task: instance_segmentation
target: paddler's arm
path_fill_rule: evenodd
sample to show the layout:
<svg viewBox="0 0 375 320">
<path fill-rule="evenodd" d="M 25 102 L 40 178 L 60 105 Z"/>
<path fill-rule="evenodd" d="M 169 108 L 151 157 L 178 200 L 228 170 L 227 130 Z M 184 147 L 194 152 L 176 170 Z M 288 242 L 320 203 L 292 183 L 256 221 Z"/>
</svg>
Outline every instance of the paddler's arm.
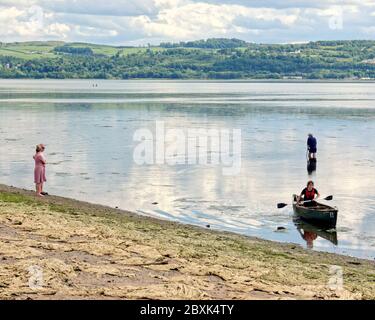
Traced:
<svg viewBox="0 0 375 320">
<path fill-rule="evenodd" d="M 320 196 L 320 194 L 317 189 L 315 189 L 316 193 L 316 195 L 315 199 L 318 199 Z"/>
<path fill-rule="evenodd" d="M 297 203 L 299 204 L 301 202 L 303 194 L 303 190 L 299 196 L 297 196 Z"/>
<path fill-rule="evenodd" d="M 298 231 L 302 238 L 304 238 L 304 234 L 302 233 L 301 228 L 297 228 Z"/>
</svg>

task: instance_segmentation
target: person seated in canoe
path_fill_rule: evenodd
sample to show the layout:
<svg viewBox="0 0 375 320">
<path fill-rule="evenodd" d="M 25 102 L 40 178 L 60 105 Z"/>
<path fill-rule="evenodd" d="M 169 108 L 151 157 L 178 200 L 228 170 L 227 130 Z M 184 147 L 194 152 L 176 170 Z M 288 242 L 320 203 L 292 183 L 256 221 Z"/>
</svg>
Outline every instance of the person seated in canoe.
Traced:
<svg viewBox="0 0 375 320">
<path fill-rule="evenodd" d="M 308 134 L 307 144 L 308 152 L 308 160 L 312 160 L 312 159 L 316 160 L 317 146 L 317 140 L 313 135 L 311 132 L 310 134 Z"/>
<path fill-rule="evenodd" d="M 312 181 L 308 181 L 307 186 L 307 187 L 303 189 L 300 195 L 297 200 L 298 203 L 304 202 L 305 203 L 302 204 L 307 207 L 313 206 L 316 206 L 316 204 L 315 200 L 319 198 L 320 196 L 319 192 L 318 191 L 314 186 L 314 182 Z M 309 201 L 307 202 L 304 201 Z"/>
</svg>

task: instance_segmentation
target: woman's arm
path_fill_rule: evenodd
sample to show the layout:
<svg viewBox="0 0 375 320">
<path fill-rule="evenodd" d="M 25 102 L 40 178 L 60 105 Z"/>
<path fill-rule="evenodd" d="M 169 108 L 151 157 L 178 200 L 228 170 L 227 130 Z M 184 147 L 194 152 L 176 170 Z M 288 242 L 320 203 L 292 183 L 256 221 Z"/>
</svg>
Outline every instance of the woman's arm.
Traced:
<svg viewBox="0 0 375 320">
<path fill-rule="evenodd" d="M 44 155 L 42 154 L 40 154 L 40 160 L 44 166 L 46 163 L 46 159 Z"/>
</svg>

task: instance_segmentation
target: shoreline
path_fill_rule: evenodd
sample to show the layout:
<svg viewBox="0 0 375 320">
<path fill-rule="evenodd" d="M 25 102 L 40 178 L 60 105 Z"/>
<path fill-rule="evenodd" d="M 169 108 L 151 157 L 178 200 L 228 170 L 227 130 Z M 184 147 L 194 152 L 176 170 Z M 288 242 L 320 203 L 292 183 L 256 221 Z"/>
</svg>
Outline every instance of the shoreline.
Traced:
<svg viewBox="0 0 375 320">
<path fill-rule="evenodd" d="M 309 251 L 295 244 L 275 242 L 228 232 L 211 230 L 200 227 L 140 215 L 131 212 L 57 196 L 49 196 L 40 199 L 36 198 L 34 192 L 0 184 L 0 299 L 71 299 L 226 299 L 375 299 L 375 266 L 374 261 L 325 252 Z M 43 270 L 43 286 L 37 289 L 28 287 L 30 276 L 28 268 L 36 265 Z M 333 266 L 337 266 L 343 270 L 344 288 L 334 289 L 329 284 Z"/>
<path fill-rule="evenodd" d="M 174 82 L 196 82 L 227 83 L 350 83 L 356 84 L 367 83 L 375 83 L 375 79 L 257 79 L 253 78 L 245 79 L 210 79 L 200 78 L 184 79 L 162 78 L 140 78 L 120 79 L 84 78 L 66 78 L 62 79 L 50 78 L 0 78 L 0 82 L 3 81 L 13 81 L 17 82 L 28 81 L 34 81 L 38 82 L 49 81 L 59 82 L 64 81 L 100 81 L 104 82 L 108 81 L 129 82 Z"/>
</svg>

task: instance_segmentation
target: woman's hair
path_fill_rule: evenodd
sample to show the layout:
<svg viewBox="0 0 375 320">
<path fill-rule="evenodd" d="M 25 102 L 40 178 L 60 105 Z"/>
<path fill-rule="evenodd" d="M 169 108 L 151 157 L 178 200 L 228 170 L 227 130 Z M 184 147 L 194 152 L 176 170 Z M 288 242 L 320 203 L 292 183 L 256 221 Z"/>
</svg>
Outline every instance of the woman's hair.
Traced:
<svg viewBox="0 0 375 320">
<path fill-rule="evenodd" d="M 40 144 L 36 145 L 36 152 L 40 152 L 43 151 L 44 147 L 44 145 L 43 144 Z"/>
<path fill-rule="evenodd" d="M 311 180 L 307 182 L 307 188 L 311 183 L 313 187 L 314 186 L 314 182 Z"/>
</svg>

